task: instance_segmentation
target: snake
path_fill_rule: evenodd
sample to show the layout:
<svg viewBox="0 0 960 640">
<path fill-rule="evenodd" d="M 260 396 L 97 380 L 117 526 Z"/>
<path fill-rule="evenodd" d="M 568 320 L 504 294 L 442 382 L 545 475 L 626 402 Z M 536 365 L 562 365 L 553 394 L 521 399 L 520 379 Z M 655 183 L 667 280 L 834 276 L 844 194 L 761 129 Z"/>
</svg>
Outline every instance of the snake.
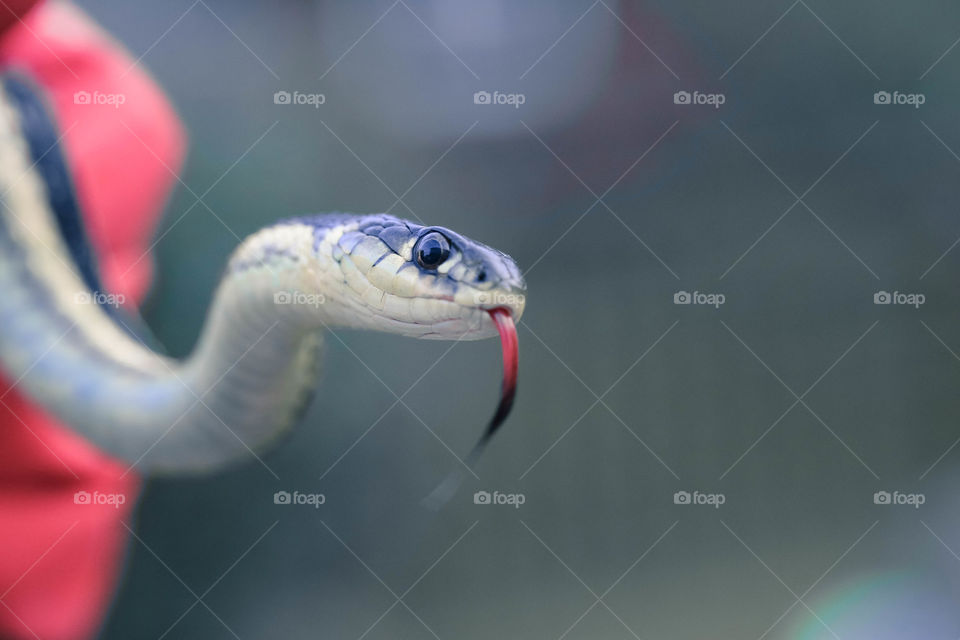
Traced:
<svg viewBox="0 0 960 640">
<path fill-rule="evenodd" d="M 477 452 L 508 416 L 516 387 L 517 353 L 516 325 L 525 307 L 526 284 L 517 263 L 504 253 L 445 228 L 406 220 L 387 214 L 320 214 L 295 217 L 272 223 L 242 240 L 229 257 L 193 351 L 184 359 L 169 358 L 154 342 L 137 316 L 102 287 L 52 119 L 30 81 L 9 75 L 0 85 L 0 367 L 27 396 L 98 448 L 145 474 L 180 474 L 212 471 L 270 448 L 301 419 L 316 390 L 325 333 L 341 329 L 370 330 L 414 338 L 457 341 L 501 337 L 504 368 L 500 404 L 473 452 Z"/>
</svg>

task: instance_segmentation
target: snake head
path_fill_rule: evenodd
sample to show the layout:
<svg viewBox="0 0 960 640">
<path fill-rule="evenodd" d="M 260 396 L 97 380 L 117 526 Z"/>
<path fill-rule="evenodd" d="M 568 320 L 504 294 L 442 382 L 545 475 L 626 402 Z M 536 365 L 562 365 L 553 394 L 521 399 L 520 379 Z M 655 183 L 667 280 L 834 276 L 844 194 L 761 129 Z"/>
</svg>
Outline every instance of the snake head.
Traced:
<svg viewBox="0 0 960 640">
<path fill-rule="evenodd" d="M 523 314 L 526 286 L 516 263 L 506 254 L 443 227 L 425 226 L 384 214 L 360 216 L 322 216 L 315 218 L 315 251 L 323 268 L 320 275 L 330 279 L 322 287 L 336 307 L 328 307 L 328 313 L 342 312 L 341 317 L 332 318 L 337 324 L 369 328 L 428 339 L 480 339 L 498 335 L 497 327 L 490 312 L 495 309 L 506 309 L 515 321 Z"/>
</svg>

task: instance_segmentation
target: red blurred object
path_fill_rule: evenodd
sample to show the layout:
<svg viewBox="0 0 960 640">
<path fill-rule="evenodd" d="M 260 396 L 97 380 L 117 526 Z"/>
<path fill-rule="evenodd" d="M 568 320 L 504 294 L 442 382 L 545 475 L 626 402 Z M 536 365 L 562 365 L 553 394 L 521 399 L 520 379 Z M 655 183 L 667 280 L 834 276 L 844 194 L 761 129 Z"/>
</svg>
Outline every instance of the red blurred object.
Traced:
<svg viewBox="0 0 960 640">
<path fill-rule="evenodd" d="M 61 143 L 106 289 L 135 304 L 143 298 L 151 278 L 152 262 L 147 254 L 158 216 L 183 159 L 186 139 L 179 120 L 159 88 L 134 60 L 77 8 L 61 2 L 7 1 L 0 12 L 0 66 L 3 72 L 19 71 L 40 87 L 63 136 Z M 126 528 L 140 489 L 140 479 L 122 463 L 99 452 L 11 388 L 11 380 L 0 379 L 0 638 L 87 639 L 98 631 L 117 584 L 128 535 Z M 125 95 L 122 106 L 75 103 L 74 93 L 80 91 Z M 125 504 L 86 504 L 74 502 L 77 492 L 123 495 Z"/>
</svg>

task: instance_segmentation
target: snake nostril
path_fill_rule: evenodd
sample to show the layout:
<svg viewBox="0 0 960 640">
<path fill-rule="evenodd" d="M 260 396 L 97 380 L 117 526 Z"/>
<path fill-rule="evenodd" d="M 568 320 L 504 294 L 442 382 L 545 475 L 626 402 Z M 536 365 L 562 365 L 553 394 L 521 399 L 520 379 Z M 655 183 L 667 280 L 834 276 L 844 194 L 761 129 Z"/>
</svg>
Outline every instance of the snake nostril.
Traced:
<svg viewBox="0 0 960 640">
<path fill-rule="evenodd" d="M 487 273 L 485 270 L 481 269 L 478 274 L 476 278 L 477 282 L 485 282 L 487 279 Z"/>
</svg>

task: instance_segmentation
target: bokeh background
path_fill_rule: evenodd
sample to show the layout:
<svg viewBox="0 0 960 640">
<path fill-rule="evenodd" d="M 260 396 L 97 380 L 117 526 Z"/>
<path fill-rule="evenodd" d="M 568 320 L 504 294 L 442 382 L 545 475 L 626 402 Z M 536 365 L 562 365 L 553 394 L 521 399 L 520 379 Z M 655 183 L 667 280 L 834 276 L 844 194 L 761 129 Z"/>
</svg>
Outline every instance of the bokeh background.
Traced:
<svg viewBox="0 0 960 640">
<path fill-rule="evenodd" d="M 82 6 L 133 52 L 167 90 L 191 132 L 190 159 L 160 229 L 158 280 L 144 315 L 173 355 L 189 354 L 227 257 L 239 238 L 280 217 L 323 211 L 386 212 L 450 227 L 510 253 L 526 272 L 530 295 L 521 326 L 521 381 L 515 413 L 456 497 L 436 514 L 419 503 L 471 447 L 496 403 L 500 349 L 492 342 L 449 345 L 345 331 L 329 337 L 321 388 L 300 429 L 277 451 L 214 477 L 150 481 L 140 506 L 126 574 L 103 638 L 956 638 L 960 632 L 960 477 L 960 302 L 957 295 L 960 226 L 959 7 L 952 2 L 703 2 L 388 0 L 369 2 L 142 1 L 80 0 Z M 321 508 L 273 504 L 276 491 L 325 494 Z M 722 307 L 673 304 L 677 291 L 724 294 Z M 524 495 L 522 507 L 474 504 L 476 490 Z M 922 293 L 923 306 L 873 304 L 877 291 Z M 524 94 L 522 106 L 473 103 L 476 91 Z M 321 106 L 274 103 L 276 91 L 324 94 Z M 674 503 L 681 491 L 723 495 L 722 507 Z M 677 91 L 724 95 L 722 106 L 674 103 Z M 877 91 L 924 95 L 922 106 L 874 103 Z M 874 504 L 881 491 L 923 497 L 922 506 Z"/>
</svg>

